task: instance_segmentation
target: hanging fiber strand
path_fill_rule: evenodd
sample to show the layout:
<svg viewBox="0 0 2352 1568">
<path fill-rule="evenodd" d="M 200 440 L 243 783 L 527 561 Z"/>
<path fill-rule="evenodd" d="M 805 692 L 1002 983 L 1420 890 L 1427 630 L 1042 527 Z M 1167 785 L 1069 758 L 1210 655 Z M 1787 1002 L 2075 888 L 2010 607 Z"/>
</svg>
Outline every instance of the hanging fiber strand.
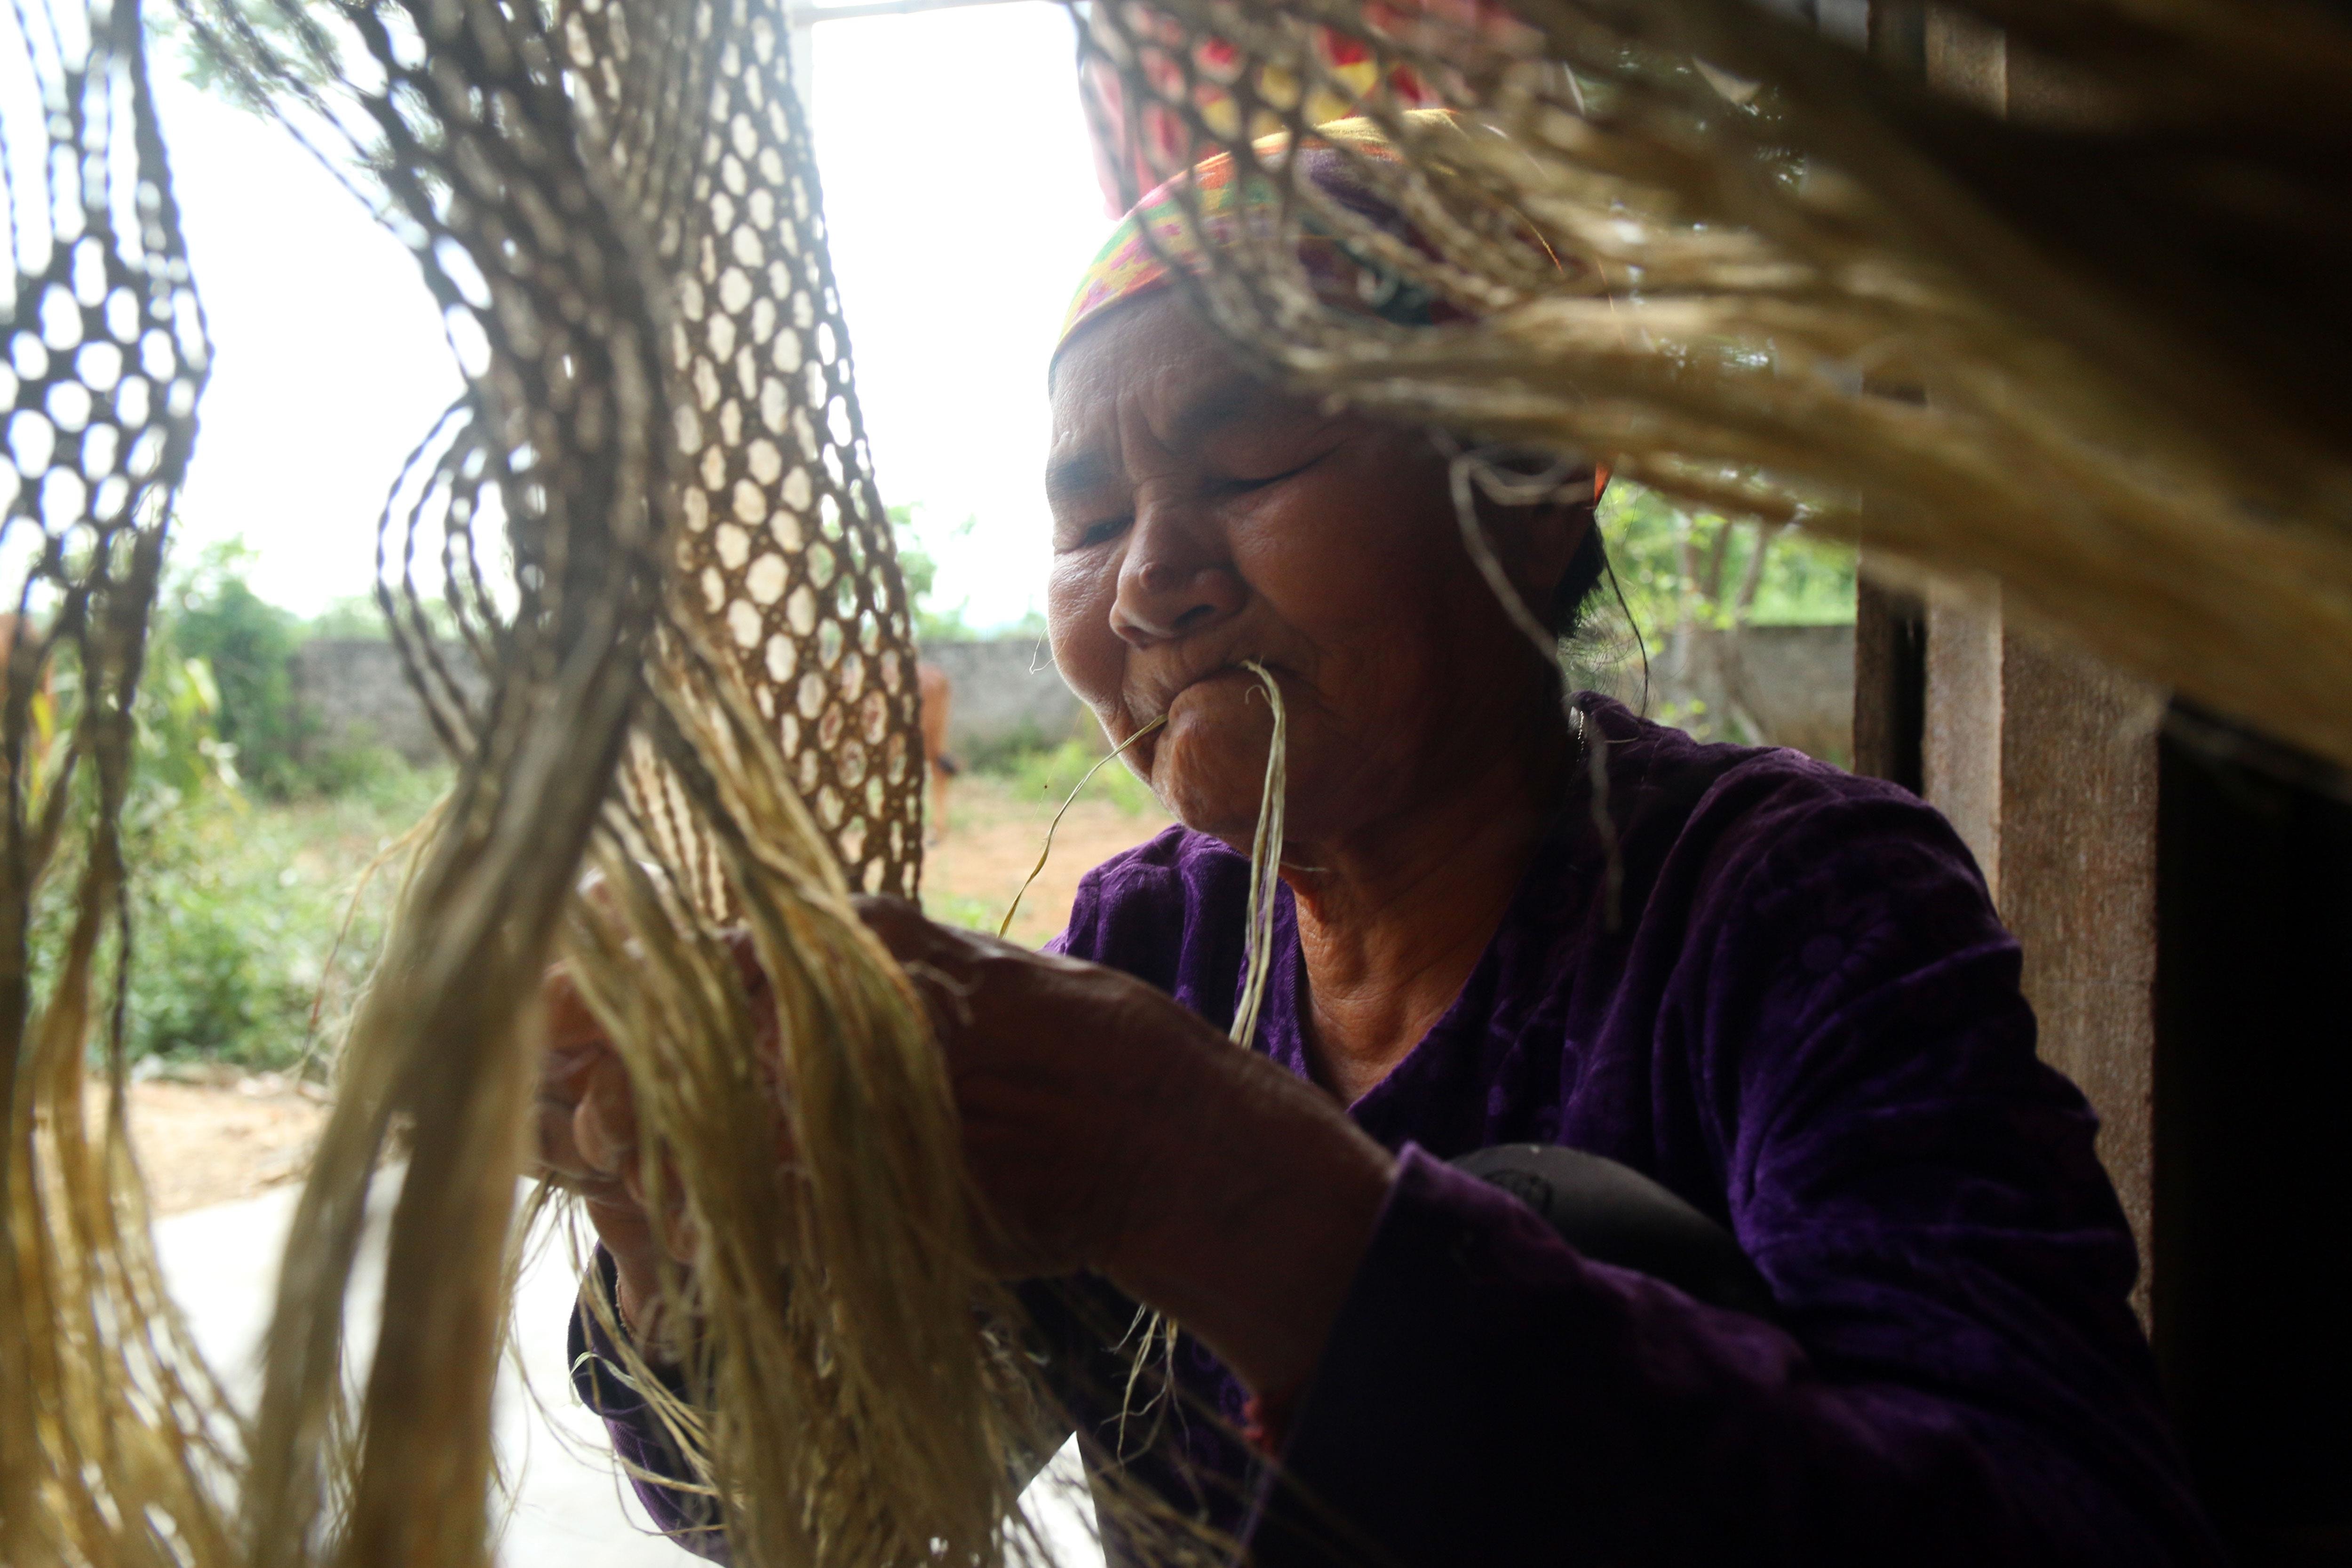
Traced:
<svg viewBox="0 0 2352 1568">
<path fill-rule="evenodd" d="M 1097 762 L 1083 774 L 1047 826 L 1037 859 L 1011 900 L 995 933 L 1000 939 L 1007 935 L 1024 897 L 1042 873 L 1050 856 L 1055 832 L 1079 795 L 1097 774 L 1143 739 L 1164 726 L 1167 721 L 1164 714 L 1141 726 Z"/>
<path fill-rule="evenodd" d="M 780 16 L 761 5 L 604 5 L 531 11 L 352 6 L 334 33 L 283 12 L 291 55 L 227 6 L 191 16 L 200 34 L 289 124 L 353 176 L 416 252 L 474 374 L 467 395 L 412 462 L 385 514 L 383 598 L 413 674 L 461 763 L 456 794 L 346 1050 L 345 1086 L 299 1213 L 275 1324 L 245 1508 L 258 1561 L 458 1564 L 484 1553 L 488 1404 L 538 1021 L 526 1003 L 558 950 L 631 1070 L 648 1188 L 690 1264 L 665 1279 L 662 1321 L 692 1329 L 664 1345 L 685 1388 L 665 1413 L 744 1564 L 994 1563 L 1007 1552 L 1015 1455 L 1038 1446 L 1034 1369 L 1010 1348 L 1011 1306 L 978 1267 L 946 1073 L 913 992 L 849 906 L 854 888 L 913 892 L 921 842 L 908 615 L 866 458 Z M 336 1326 L 365 1195 L 394 1122 L 412 1129 L 389 1250 L 386 1323 L 355 1419 L 362 1445 L 339 1515 L 319 1455 L 341 1369 Z M 450 674 L 425 605 L 436 591 L 490 684 L 478 701 Z M 572 892 L 584 854 L 603 871 L 604 897 L 585 904 Z"/>
<path fill-rule="evenodd" d="M 1229 1035 L 1234 1043 L 1246 1048 L 1253 1046 L 1273 958 L 1275 899 L 1282 862 L 1286 788 L 1286 712 L 1278 685 L 1270 672 L 1255 659 L 1242 666 L 1256 679 L 1271 711 L 1271 725 L 1260 805 L 1250 856 L 1250 878 L 1246 901 L 1247 932 L 1243 986 Z"/>
<path fill-rule="evenodd" d="M 0 819 L 0 1560 L 16 1565 L 231 1562 L 222 1488 L 238 1442 L 234 1420 L 163 1287 L 126 1120 L 125 984 L 132 949 L 124 817 L 138 741 L 134 708 L 174 494 L 189 455 L 210 349 L 191 283 L 143 59 L 136 3 L 17 6 L 0 27 L 6 90 L 34 113 L 0 116 L 8 258 L 16 269 L 0 380 L 14 408 L 0 479 L 0 560 L 14 581 L 0 625 L 6 810 Z M 95 1047 L 106 1070 L 95 1090 L 87 1069 Z"/>
</svg>

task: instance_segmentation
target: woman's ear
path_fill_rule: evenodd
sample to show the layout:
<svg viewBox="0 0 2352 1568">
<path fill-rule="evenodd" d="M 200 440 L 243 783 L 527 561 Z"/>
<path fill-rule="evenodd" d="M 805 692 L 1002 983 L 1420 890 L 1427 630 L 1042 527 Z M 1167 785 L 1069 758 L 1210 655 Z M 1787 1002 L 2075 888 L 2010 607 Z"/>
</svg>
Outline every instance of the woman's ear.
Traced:
<svg viewBox="0 0 2352 1568">
<path fill-rule="evenodd" d="M 1549 625 L 1556 618 L 1557 598 L 1594 525 L 1594 503 L 1590 500 L 1562 500 L 1556 490 L 1543 499 L 1518 502 L 1498 500 L 1482 486 L 1476 492 L 1481 524 L 1500 564 L 1531 613 Z"/>
<path fill-rule="evenodd" d="M 1528 583 L 1523 591 L 1528 604 L 1548 625 L 1558 621 L 1558 600 L 1566 581 L 1595 524 L 1595 505 L 1591 500 L 1577 501 L 1550 500 L 1523 510 L 1528 513 Z"/>
<path fill-rule="evenodd" d="M 1580 596 L 1588 587 L 1598 499 L 1592 467 L 1547 449 L 1500 445 L 1473 447 L 1448 433 L 1433 430 L 1428 435 L 1435 454 L 1448 470 L 1447 488 L 1456 500 L 1466 492 L 1476 511 L 1480 530 L 1499 565 L 1530 615 L 1547 626 L 1559 624 L 1577 607 L 1559 603 L 1565 594 Z"/>
</svg>

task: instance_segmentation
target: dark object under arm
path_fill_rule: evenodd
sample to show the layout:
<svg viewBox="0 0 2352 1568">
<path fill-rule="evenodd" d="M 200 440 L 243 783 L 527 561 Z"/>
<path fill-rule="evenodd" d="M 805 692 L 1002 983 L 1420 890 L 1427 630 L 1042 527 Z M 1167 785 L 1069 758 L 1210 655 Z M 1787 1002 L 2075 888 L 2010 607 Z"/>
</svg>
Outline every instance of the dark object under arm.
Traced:
<svg viewBox="0 0 2352 1568">
<path fill-rule="evenodd" d="M 1563 1241 L 1591 1260 L 1642 1273 L 1673 1286 L 1696 1301 L 1770 1320 L 1778 1313 L 1768 1284 L 1729 1231 L 1651 1178 L 1602 1156 L 1556 1145 L 1505 1144 L 1478 1151 L 1451 1162 L 1457 1168 L 1508 1194 L 1541 1217 Z"/>
</svg>

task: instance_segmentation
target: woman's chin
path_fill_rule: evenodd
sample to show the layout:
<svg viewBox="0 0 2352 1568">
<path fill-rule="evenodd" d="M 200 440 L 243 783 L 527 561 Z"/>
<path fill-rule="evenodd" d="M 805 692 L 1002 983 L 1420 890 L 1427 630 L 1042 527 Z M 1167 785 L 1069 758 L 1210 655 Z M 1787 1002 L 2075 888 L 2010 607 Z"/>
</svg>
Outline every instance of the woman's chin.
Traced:
<svg viewBox="0 0 2352 1568">
<path fill-rule="evenodd" d="M 1236 745 L 1232 730 L 1218 726 L 1187 724 L 1172 719 L 1169 731 L 1162 735 L 1151 762 L 1150 783 L 1165 806 L 1188 828 L 1246 847 L 1255 837 L 1265 786 L 1265 737 L 1260 734 Z"/>
<path fill-rule="evenodd" d="M 1189 829 L 1244 848 L 1255 839 L 1256 809 L 1254 802 L 1244 810 L 1238 809 L 1236 803 L 1223 795 L 1200 792 L 1171 792 L 1163 788 L 1160 792 L 1162 802 L 1177 821 Z"/>
</svg>

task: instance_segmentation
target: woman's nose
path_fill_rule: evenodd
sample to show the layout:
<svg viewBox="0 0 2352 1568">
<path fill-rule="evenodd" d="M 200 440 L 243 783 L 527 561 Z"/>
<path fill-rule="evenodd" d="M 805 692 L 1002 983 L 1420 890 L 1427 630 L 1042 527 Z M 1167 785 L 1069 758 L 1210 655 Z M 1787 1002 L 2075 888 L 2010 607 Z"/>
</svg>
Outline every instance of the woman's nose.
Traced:
<svg viewBox="0 0 2352 1568">
<path fill-rule="evenodd" d="M 1191 636 L 1218 624 L 1239 610 L 1244 595 L 1237 573 L 1220 544 L 1180 519 L 1151 515 L 1151 509 L 1141 509 L 1131 529 L 1110 616 L 1113 632 L 1131 646 L 1139 647 Z"/>
</svg>

